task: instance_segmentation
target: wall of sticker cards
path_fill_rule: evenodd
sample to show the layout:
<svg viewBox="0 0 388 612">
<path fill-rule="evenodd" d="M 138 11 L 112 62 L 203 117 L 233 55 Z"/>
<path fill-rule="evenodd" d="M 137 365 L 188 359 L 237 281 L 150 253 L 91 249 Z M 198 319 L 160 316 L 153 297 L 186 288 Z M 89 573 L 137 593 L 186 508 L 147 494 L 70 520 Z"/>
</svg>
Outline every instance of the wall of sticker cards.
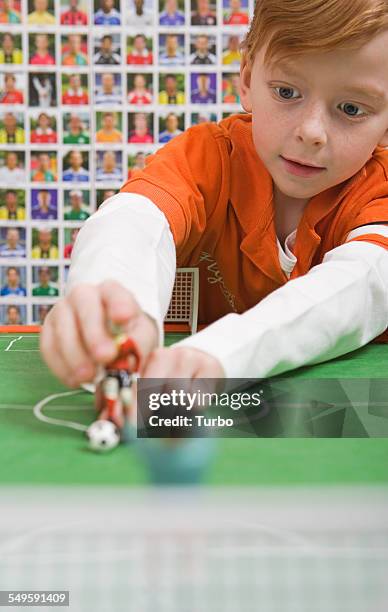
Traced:
<svg viewBox="0 0 388 612">
<path fill-rule="evenodd" d="M 81 226 L 103 201 L 115 193 L 135 169 L 143 167 L 147 156 L 192 125 L 207 121 L 217 121 L 241 109 L 239 95 L 239 46 L 247 30 L 253 11 L 253 0 L 103 0 L 0 0 L 0 324 L 39 324 L 64 290 L 74 241 Z"/>
</svg>

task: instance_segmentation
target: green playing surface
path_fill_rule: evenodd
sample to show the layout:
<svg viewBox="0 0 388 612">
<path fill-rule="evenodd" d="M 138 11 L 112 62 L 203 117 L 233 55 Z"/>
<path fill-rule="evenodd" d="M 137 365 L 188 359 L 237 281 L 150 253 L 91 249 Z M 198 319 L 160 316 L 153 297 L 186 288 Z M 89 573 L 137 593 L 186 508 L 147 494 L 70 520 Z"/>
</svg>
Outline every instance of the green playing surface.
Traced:
<svg viewBox="0 0 388 612">
<path fill-rule="evenodd" d="M 147 471 L 134 449 L 124 445 L 111 454 L 102 456 L 89 452 L 82 433 L 67 428 L 54 426 L 37 420 L 32 411 L 33 406 L 48 395 L 66 391 L 65 387 L 54 378 L 40 358 L 37 335 L 0 334 L 0 409 L 1 417 L 0 440 L 1 453 L 0 470 L 0 484 L 38 483 L 43 484 L 141 484 L 147 482 Z M 258 439 L 219 440 L 214 460 L 207 473 L 206 482 L 210 484 L 225 485 L 291 484 L 388 483 L 388 438 L 302 439 Z M 385 378 L 387 373 L 388 345 L 370 345 L 351 354 L 317 366 L 301 369 L 288 375 L 293 378 Z M 72 397 L 56 399 L 43 411 L 49 416 L 88 424 L 94 420 L 92 395 L 82 392 Z M 168 342 L 176 341 L 179 336 L 169 335 Z"/>
</svg>

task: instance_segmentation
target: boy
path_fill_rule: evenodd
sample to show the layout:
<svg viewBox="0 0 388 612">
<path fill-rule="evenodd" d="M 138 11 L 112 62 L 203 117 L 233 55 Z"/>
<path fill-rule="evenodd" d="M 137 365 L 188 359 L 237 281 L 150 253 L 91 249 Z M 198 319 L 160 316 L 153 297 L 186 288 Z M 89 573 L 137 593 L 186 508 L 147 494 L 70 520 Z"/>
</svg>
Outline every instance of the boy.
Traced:
<svg viewBox="0 0 388 612">
<path fill-rule="evenodd" d="M 388 74 L 385 60 L 388 41 L 388 6 L 379 0 L 328 1 L 312 0 L 289 3 L 276 0 L 256 2 L 255 15 L 245 43 L 241 69 L 241 103 L 248 114 L 231 116 L 219 124 L 196 125 L 148 158 L 146 168 L 140 171 L 83 226 L 74 249 L 67 296 L 48 314 L 41 338 L 42 352 L 53 371 L 70 386 L 93 379 L 97 363 L 109 363 L 116 353 L 104 320 L 126 325 L 128 333 L 140 347 L 143 377 L 265 377 L 341 355 L 366 344 L 387 329 L 388 245 L 388 153 L 378 146 L 388 147 Z M 169 348 L 158 348 L 175 276 L 175 266 L 199 264 L 201 280 L 199 322 L 210 324 L 203 330 Z"/>
</svg>

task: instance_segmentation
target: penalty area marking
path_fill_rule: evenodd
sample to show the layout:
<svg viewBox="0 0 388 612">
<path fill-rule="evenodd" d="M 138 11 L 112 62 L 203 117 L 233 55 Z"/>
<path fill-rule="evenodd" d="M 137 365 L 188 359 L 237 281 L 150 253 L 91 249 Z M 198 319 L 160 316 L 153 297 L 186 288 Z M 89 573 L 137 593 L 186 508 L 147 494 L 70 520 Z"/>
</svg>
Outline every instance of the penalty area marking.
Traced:
<svg viewBox="0 0 388 612">
<path fill-rule="evenodd" d="M 10 350 L 14 343 L 22 339 L 23 337 L 24 336 L 19 336 L 10 341 L 6 348 L 3 350 L 6 352 Z"/>
<path fill-rule="evenodd" d="M 67 397 L 79 394 L 84 393 L 84 389 L 79 389 L 72 391 L 64 392 L 53 394 L 44 398 L 33 407 L 33 413 L 36 418 L 41 421 L 53 425 L 67 427 L 79 431 L 86 432 L 89 427 L 82 424 L 76 422 L 53 418 L 47 416 L 42 413 L 42 409 L 49 403 L 55 399 L 60 398 Z"/>
</svg>

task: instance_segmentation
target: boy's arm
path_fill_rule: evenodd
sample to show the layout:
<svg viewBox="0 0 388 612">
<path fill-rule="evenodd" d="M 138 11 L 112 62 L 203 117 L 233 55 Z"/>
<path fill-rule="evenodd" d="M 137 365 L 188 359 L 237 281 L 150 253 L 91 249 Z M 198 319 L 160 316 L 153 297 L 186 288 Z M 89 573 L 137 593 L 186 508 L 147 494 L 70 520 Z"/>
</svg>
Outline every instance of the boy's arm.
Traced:
<svg viewBox="0 0 388 612">
<path fill-rule="evenodd" d="M 133 293 L 141 309 L 155 321 L 159 331 L 160 343 L 163 344 L 163 323 L 170 301 L 175 278 L 176 260 L 174 242 L 165 216 L 149 199 L 140 195 L 128 193 L 118 193 L 104 202 L 96 213 L 85 222 L 78 236 L 73 250 L 66 292 L 68 295 L 74 287 L 82 283 L 96 285 L 106 280 L 116 281 Z"/>
<path fill-rule="evenodd" d="M 250 377 L 258 378 L 271 376 L 302 366 L 328 360 L 361 347 L 383 332 L 388 327 L 388 250 L 374 244 L 359 240 L 343 244 L 327 253 L 322 263 L 314 267 L 304 276 L 291 280 L 268 296 L 254 307 L 242 314 L 228 314 L 201 332 L 174 345 L 174 351 L 178 348 L 193 348 L 211 355 L 219 361 L 227 378 Z"/>
<path fill-rule="evenodd" d="M 128 193 L 117 195 L 106 201 L 98 212 L 85 223 L 77 238 L 72 257 L 72 262 L 66 296 L 59 300 L 50 311 L 45 319 L 40 338 L 40 347 L 46 363 L 58 378 L 71 387 L 93 380 L 97 372 L 98 364 L 107 364 L 115 357 L 117 349 L 108 329 L 108 320 L 125 327 L 139 347 L 143 363 L 155 347 L 163 341 L 163 320 L 168 307 L 175 277 L 175 248 L 166 218 L 147 198 Z"/>
</svg>

